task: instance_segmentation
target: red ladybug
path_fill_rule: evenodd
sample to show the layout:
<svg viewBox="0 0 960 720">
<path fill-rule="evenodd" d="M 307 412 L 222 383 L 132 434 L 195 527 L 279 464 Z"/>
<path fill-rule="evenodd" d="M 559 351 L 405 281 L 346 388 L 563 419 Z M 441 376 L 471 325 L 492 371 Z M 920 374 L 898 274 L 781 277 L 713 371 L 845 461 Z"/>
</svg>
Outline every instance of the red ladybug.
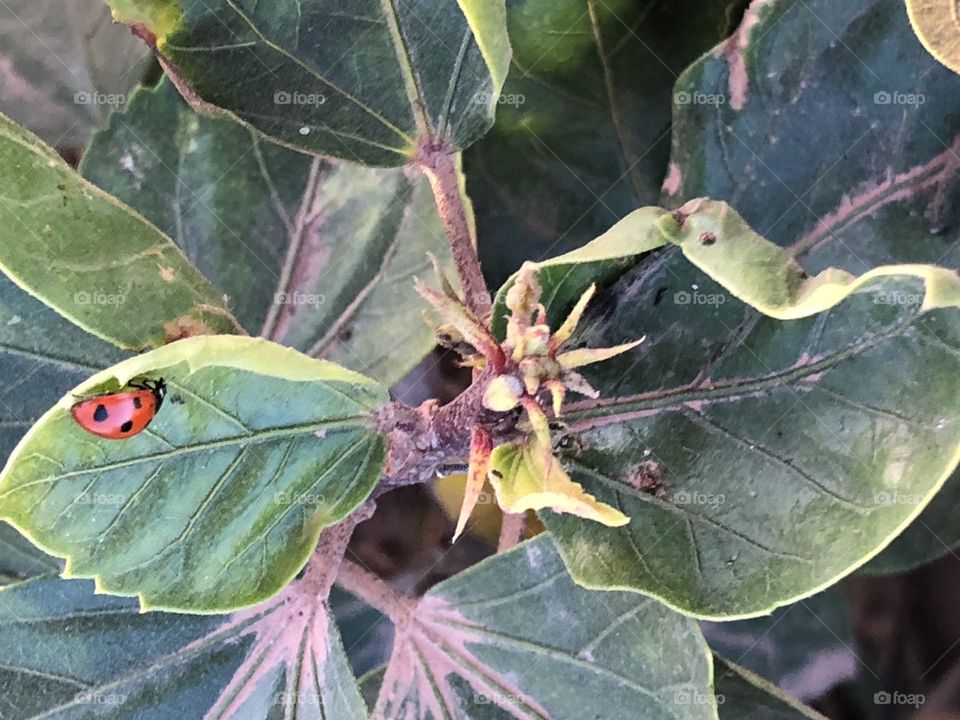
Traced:
<svg viewBox="0 0 960 720">
<path fill-rule="evenodd" d="M 131 437 L 143 431 L 151 422 L 161 407 L 166 391 L 166 385 L 163 379 L 153 381 L 129 382 L 130 390 L 104 394 L 86 398 L 72 406 L 71 413 L 78 424 L 87 431 L 99 437 L 110 439 L 123 439 Z"/>
</svg>

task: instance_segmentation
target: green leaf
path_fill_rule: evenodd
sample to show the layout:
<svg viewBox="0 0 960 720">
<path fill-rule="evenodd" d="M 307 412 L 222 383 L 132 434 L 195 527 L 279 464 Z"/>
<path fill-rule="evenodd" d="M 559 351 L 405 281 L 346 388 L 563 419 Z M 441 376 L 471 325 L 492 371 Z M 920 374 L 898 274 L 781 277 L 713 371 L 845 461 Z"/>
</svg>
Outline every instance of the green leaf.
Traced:
<svg viewBox="0 0 960 720">
<path fill-rule="evenodd" d="M 120 361 L 125 356 L 121 351 L 85 332 L 22 290 L 0 273 L 0 458 L 5 459 L 23 435 L 43 413 L 71 388 L 103 367 Z"/>
<path fill-rule="evenodd" d="M 823 716 L 811 708 L 805 706 L 758 676 L 719 657 L 715 657 L 715 680 L 718 702 L 723 698 L 720 704 L 720 720 L 827 720 Z"/>
<path fill-rule="evenodd" d="M 187 339 L 123 362 L 88 379 L 54 406 L 21 441 L 0 477 L 0 506 L 5 517 L 43 549 L 68 561 L 64 577 L 95 577 L 100 591 L 140 597 L 143 608 L 213 612 L 249 605 L 276 594 L 298 571 L 315 548 L 320 530 L 341 520 L 366 499 L 379 478 L 385 459 L 385 440 L 373 428 L 373 412 L 389 398 L 383 387 L 359 375 L 262 340 L 230 336 Z M 114 390 L 141 376 L 166 379 L 170 396 L 147 431 L 123 441 L 101 440 L 81 429 L 69 413 L 78 395 Z"/>
<path fill-rule="evenodd" d="M 5 719 L 24 720 L 42 715 L 75 718 L 110 717 L 167 720 L 172 717 L 197 717 L 247 719 L 290 716 L 311 720 L 363 718 L 366 714 L 337 631 L 324 604 L 307 581 L 295 581 L 280 597 L 232 616 L 189 616 L 141 612 L 134 600 L 94 594 L 92 582 L 37 579 L 0 591 L 0 621 L 5 629 L 0 645 L 4 660 L 0 680 L 5 690 Z"/>
<path fill-rule="evenodd" d="M 507 18 L 515 57 L 501 96 L 494 130 L 466 153 L 465 164 L 477 215 L 482 261 L 488 277 L 499 284 L 525 260 L 541 259 L 582 245 L 636 208 L 656 203 L 667 171 L 674 81 L 687 65 L 730 33 L 747 2 L 743 0 L 679 0 L 639 3 L 629 0 L 510 0 Z"/>
<path fill-rule="evenodd" d="M 594 282 L 599 286 L 609 285 L 633 266 L 640 257 L 665 245 L 668 241 L 656 223 L 668 212 L 657 207 L 646 207 L 635 211 L 583 247 L 565 254 L 536 263 L 537 276 L 542 286 L 548 290 L 543 294 L 542 301 L 546 308 L 550 327 L 557 327 L 564 321 L 576 302 Z M 507 294 L 520 274 L 515 272 L 499 290 L 494 298 L 493 327 L 498 337 L 505 338 L 508 312 L 506 304 Z"/>
<path fill-rule="evenodd" d="M 77 325 L 122 348 L 142 349 L 190 335 L 235 332 L 240 329 L 216 292 L 167 237 L 132 210 L 82 179 L 50 148 L 0 114 L 0 163 L 6 182 L 0 201 L 0 270 L 20 286 Z"/>
<path fill-rule="evenodd" d="M 374 717 L 532 718 L 583 719 L 586 702 L 596 717 L 691 718 L 716 718 L 709 653 L 695 624 L 653 601 L 627 593 L 587 592 L 571 582 L 549 538 L 544 536 L 484 562 L 432 589 L 411 611 L 410 621 L 399 628 Z"/>
<path fill-rule="evenodd" d="M 0 105 L 14 120 L 56 147 L 78 148 L 86 144 L 93 129 L 102 123 L 110 111 L 126 103 L 127 94 L 140 78 L 146 67 L 147 48 L 126 29 L 112 22 L 109 9 L 99 0 L 72 0 L 68 4 L 57 0 L 6 0 L 0 7 L 0 34 L 4 39 L 0 75 Z"/>
<path fill-rule="evenodd" d="M 218 290 L 229 297 L 232 310 L 247 331 L 341 363 L 392 386 L 436 345 L 432 330 L 418 319 L 405 323 L 395 322 L 398 316 L 418 316 L 423 305 L 413 288 L 414 275 L 431 280 L 426 252 L 432 252 L 450 266 L 446 239 L 427 179 L 401 170 L 373 170 L 307 156 L 260 139 L 257 134 L 228 120 L 200 116 L 189 108 L 166 80 L 157 89 L 137 91 L 126 110 L 113 116 L 108 129 L 97 134 L 80 167 L 85 177 L 132 206 L 169 235 Z"/>
<path fill-rule="evenodd" d="M 588 491 L 632 517 L 631 525 L 618 532 L 560 517 L 546 520 L 576 578 L 590 586 L 640 589 L 696 615 L 725 618 L 755 615 L 813 593 L 865 563 L 911 522 L 938 491 L 956 464 L 957 310 L 920 311 L 927 287 L 907 275 L 879 279 L 822 315 L 783 323 L 760 317 L 676 251 L 661 251 L 622 277 L 584 321 L 583 342 L 592 346 L 611 345 L 645 334 L 648 340 L 635 352 L 595 367 L 586 377 L 610 402 L 584 406 L 591 416 L 569 414 L 584 451 L 572 459 L 571 476 Z M 957 229 L 948 222 L 957 169 L 952 152 L 960 79 L 936 66 L 921 79 L 892 77 L 882 86 L 867 68 L 917 66 L 923 53 L 898 3 L 872 2 L 863 7 L 816 2 L 794 14 L 786 3 L 755 4 L 735 42 L 697 62 L 681 79 L 677 91 L 728 95 L 729 104 L 678 109 L 674 156 L 679 180 L 667 196 L 671 204 L 702 194 L 728 200 L 761 233 L 793 252 L 811 272 L 834 266 L 859 274 L 879 265 L 923 262 L 959 265 Z M 929 102 L 908 106 L 892 104 L 892 92 L 921 92 Z M 754 243 L 742 247 L 741 258 L 759 263 Z M 798 148 L 817 148 L 806 163 L 797 163 Z M 786 271 L 782 256 L 773 256 L 772 274 Z M 729 254 L 726 280 L 736 275 L 735 257 Z M 703 253 L 724 247 L 707 236 Z M 891 147 L 869 138 L 897 138 Z M 797 69 L 798 54 L 810 59 Z M 650 490 L 651 476 L 663 487 Z"/>
<path fill-rule="evenodd" d="M 960 472 L 955 472 L 948 481 L 911 524 L 887 547 L 860 570 L 867 574 L 899 574 L 933 561 L 954 551 L 960 544 Z M 905 496 L 898 497 L 894 495 L 891 500 L 908 501 L 913 500 Z"/>
<path fill-rule="evenodd" d="M 498 505 L 507 513 L 521 514 L 529 510 L 551 509 L 556 512 L 568 513 L 610 526 L 619 526 L 628 523 L 629 519 L 614 508 L 599 502 L 570 479 L 559 460 L 553 456 L 551 446 L 532 441 L 525 444 L 515 443 L 500 445 L 492 453 L 489 481 L 496 493 Z"/>
<path fill-rule="evenodd" d="M 0 522 L 0 586 L 19 582 L 28 578 L 55 573 L 60 570 L 60 564 L 56 559 L 42 553 L 13 528 L 8 524 Z"/>
<path fill-rule="evenodd" d="M 832 268 L 815 277 L 805 277 L 790 258 L 751 231 L 725 204 L 698 201 L 682 208 L 683 226 L 672 215 L 661 215 L 653 222 L 709 273 L 729 284 L 730 291 L 668 251 L 625 276 L 600 301 L 600 313 L 584 317 L 581 341 L 603 347 L 646 333 L 649 340 L 633 352 L 590 368 L 587 379 L 607 399 L 568 406 L 564 418 L 578 439 L 567 458 L 570 474 L 587 492 L 631 518 L 631 524 L 618 530 L 548 513 L 546 520 L 575 579 L 589 587 L 630 588 L 655 595 L 680 610 L 705 617 L 730 618 L 755 615 L 816 592 L 870 559 L 918 514 L 956 466 L 960 450 L 955 374 L 960 320 L 956 307 L 943 307 L 960 298 L 960 279 L 952 271 L 926 266 L 881 267 L 857 279 Z M 822 314 L 791 322 L 762 319 L 736 300 L 743 296 L 767 311 L 795 318 L 840 303 Z M 678 278 L 689 278 L 689 290 L 677 288 Z M 705 246 L 698 240 L 703 232 L 713 233 Z M 648 235 L 636 234 L 646 248 Z"/>
<path fill-rule="evenodd" d="M 175 21 L 156 22 L 143 14 L 144 2 L 108 0 L 113 7 L 134 5 L 138 13 L 125 12 L 120 19 L 143 23 L 158 36 L 157 48 L 180 84 L 187 85 L 203 104 L 217 107 L 236 120 L 281 143 L 309 152 L 376 166 L 402 166 L 414 160 L 419 148 L 442 145 L 449 151 L 462 150 L 484 135 L 492 124 L 499 94 L 509 65 L 510 47 L 506 32 L 504 0 L 430 0 L 413 5 L 392 0 L 364 0 L 352 3 L 347 13 L 333 0 L 310 0 L 300 3 L 242 4 L 229 0 L 167 0 L 161 4 L 183 14 Z"/>
<path fill-rule="evenodd" d="M 728 623 L 702 623 L 701 627 L 713 652 L 764 678 L 788 694 L 806 701 L 811 701 L 824 696 L 839 684 L 853 680 L 861 669 L 856 650 L 857 646 L 850 609 L 841 592 L 835 586 L 812 597 L 778 609 L 768 616 Z"/>
</svg>

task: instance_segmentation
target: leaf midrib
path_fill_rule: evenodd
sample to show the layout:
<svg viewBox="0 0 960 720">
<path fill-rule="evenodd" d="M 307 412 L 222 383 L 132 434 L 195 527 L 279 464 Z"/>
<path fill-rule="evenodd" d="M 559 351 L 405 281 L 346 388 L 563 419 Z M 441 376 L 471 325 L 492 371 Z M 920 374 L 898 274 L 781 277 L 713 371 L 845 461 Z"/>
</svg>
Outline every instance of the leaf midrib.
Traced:
<svg viewBox="0 0 960 720">
<path fill-rule="evenodd" d="M 194 445 L 181 447 L 168 451 L 73 471 L 47 477 L 18 485 L 0 494 L 0 500 L 26 488 L 89 474 L 160 461 L 164 462 L 173 458 L 205 451 L 240 445 L 256 444 L 278 438 L 283 438 L 298 435 L 306 435 L 322 430 L 345 428 L 365 430 L 369 416 L 361 415 L 299 425 L 288 426 L 210 441 Z"/>
<path fill-rule="evenodd" d="M 688 385 L 650 393 L 619 398 L 606 402 L 583 403 L 570 406 L 566 414 L 572 430 L 581 431 L 621 422 L 628 416 L 638 413 L 678 407 L 690 402 L 733 401 L 738 398 L 793 385 L 807 378 L 832 369 L 841 363 L 901 334 L 919 317 L 915 314 L 893 326 L 888 330 L 808 364 L 756 377 L 716 383 L 707 388 Z"/>
</svg>

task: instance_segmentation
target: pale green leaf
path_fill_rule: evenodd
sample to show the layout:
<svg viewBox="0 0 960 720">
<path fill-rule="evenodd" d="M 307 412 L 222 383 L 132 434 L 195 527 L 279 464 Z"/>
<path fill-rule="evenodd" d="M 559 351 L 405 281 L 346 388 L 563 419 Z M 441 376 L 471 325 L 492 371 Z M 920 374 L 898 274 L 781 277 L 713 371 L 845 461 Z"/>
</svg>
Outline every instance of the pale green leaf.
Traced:
<svg viewBox="0 0 960 720">
<path fill-rule="evenodd" d="M 216 291 L 167 237 L 137 213 L 81 178 L 50 148 L 0 114 L 0 172 L 4 181 L 0 197 L 0 272 L 77 325 L 124 349 L 144 349 L 190 335 L 238 332 L 239 327 Z"/>
<path fill-rule="evenodd" d="M 322 529 L 344 518 L 366 499 L 378 480 L 385 460 L 385 441 L 373 428 L 373 412 L 388 399 L 384 388 L 362 376 L 262 340 L 239 337 L 211 337 L 184 340 L 127 360 L 90 378 L 61 399 L 23 439 L 0 476 L 0 506 L 3 516 L 47 552 L 67 559 L 65 577 L 95 577 L 100 591 L 123 595 L 138 595 L 144 608 L 212 612 L 247 606 L 274 595 L 294 576 L 314 549 Z M 170 394 L 151 426 L 135 437 L 119 441 L 99 439 L 77 425 L 69 412 L 78 395 L 123 387 L 131 378 L 165 378 Z"/>
</svg>

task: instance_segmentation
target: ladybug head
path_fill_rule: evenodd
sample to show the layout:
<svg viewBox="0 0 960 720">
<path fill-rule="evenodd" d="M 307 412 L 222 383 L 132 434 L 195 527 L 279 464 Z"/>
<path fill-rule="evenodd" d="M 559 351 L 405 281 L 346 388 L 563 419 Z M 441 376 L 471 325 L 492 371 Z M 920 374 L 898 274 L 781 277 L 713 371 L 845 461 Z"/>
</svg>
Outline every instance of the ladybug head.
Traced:
<svg viewBox="0 0 960 720">
<path fill-rule="evenodd" d="M 150 380 L 132 381 L 128 384 L 130 387 L 149 390 L 153 393 L 157 400 L 158 409 L 166 394 L 167 386 L 163 377 L 156 380 Z"/>
</svg>

